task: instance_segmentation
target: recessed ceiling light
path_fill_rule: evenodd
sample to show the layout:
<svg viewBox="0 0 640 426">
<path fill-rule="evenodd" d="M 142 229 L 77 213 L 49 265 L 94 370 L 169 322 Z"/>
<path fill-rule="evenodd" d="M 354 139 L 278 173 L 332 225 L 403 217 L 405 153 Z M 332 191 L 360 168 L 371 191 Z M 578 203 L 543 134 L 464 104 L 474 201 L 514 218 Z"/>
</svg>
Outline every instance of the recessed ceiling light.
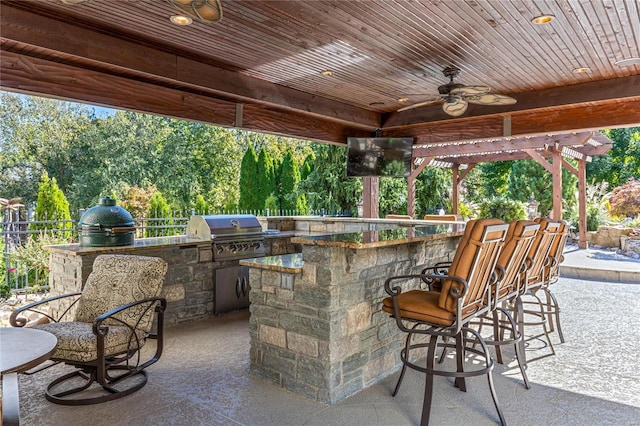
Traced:
<svg viewBox="0 0 640 426">
<path fill-rule="evenodd" d="M 589 67 L 577 67 L 572 70 L 572 72 L 577 74 L 584 73 L 588 73 L 591 71 Z"/>
<path fill-rule="evenodd" d="M 547 24 L 555 19 L 555 16 L 551 14 L 544 14 L 533 18 L 531 22 L 537 25 Z"/>
<path fill-rule="evenodd" d="M 321 72 L 322 75 L 327 76 L 333 76 L 333 72 L 329 70 L 325 70 Z"/>
<path fill-rule="evenodd" d="M 384 104 L 384 102 L 373 102 L 368 105 L 370 106 L 383 106 Z"/>
<path fill-rule="evenodd" d="M 69 5 L 74 5 L 82 3 L 87 1 L 89 0 L 59 0 L 63 3 Z"/>
<path fill-rule="evenodd" d="M 640 57 L 632 57 L 617 61 L 614 64 L 620 67 L 632 66 L 633 65 L 640 64 Z"/>
<path fill-rule="evenodd" d="M 192 23 L 192 19 L 190 17 L 182 15 L 173 15 L 170 17 L 170 21 L 175 24 L 184 26 L 185 25 L 189 25 Z"/>
<path fill-rule="evenodd" d="M 409 98 L 407 97 L 402 97 L 398 99 L 398 103 L 399 102 L 403 103 L 408 102 Z"/>
</svg>

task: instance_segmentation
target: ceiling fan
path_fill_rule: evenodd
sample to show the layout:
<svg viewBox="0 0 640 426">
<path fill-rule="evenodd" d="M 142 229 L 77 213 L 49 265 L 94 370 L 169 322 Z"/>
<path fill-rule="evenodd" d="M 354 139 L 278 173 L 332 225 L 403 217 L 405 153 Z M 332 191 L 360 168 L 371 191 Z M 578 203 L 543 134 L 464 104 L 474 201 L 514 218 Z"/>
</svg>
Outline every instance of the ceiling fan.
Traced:
<svg viewBox="0 0 640 426">
<path fill-rule="evenodd" d="M 505 95 L 489 93 L 491 87 L 478 85 L 468 86 L 454 82 L 454 78 L 458 76 L 460 69 L 453 67 L 446 67 L 443 71 L 444 76 L 450 78 L 449 83 L 439 86 L 438 89 L 439 94 L 428 100 L 398 109 L 398 112 L 416 108 L 439 102 L 443 102 L 443 111 L 450 116 L 458 117 L 465 113 L 469 103 L 484 105 L 510 105 L 516 103 L 516 99 Z"/>
</svg>

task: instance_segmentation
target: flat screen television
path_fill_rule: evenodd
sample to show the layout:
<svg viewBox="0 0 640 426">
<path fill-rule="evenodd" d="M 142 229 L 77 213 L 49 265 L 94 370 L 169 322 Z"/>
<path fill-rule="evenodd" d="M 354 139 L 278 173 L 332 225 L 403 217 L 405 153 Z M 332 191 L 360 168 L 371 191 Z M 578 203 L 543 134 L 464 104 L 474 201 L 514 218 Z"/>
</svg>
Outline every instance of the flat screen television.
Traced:
<svg viewBox="0 0 640 426">
<path fill-rule="evenodd" d="M 408 177 L 411 172 L 413 138 L 409 137 L 405 138 L 383 138 L 377 137 L 363 138 L 349 137 L 347 140 L 347 176 L 355 177 L 362 176 L 397 177 Z"/>
</svg>

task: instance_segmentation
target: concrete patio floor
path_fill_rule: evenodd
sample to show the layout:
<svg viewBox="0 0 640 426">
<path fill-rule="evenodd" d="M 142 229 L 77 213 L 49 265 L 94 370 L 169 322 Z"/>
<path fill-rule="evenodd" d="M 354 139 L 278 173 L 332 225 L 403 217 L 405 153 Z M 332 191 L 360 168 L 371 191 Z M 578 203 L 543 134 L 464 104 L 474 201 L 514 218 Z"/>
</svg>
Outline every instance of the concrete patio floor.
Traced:
<svg viewBox="0 0 640 426">
<path fill-rule="evenodd" d="M 149 382 L 141 391 L 122 399 L 97 405 L 72 407 L 55 405 L 46 401 L 43 393 L 47 383 L 68 366 L 57 366 L 34 375 L 20 377 L 20 389 L 22 424 L 27 426 L 126 425 L 414 425 L 419 423 L 422 401 L 424 376 L 410 370 L 397 397 L 390 396 L 398 373 L 333 406 L 312 401 L 249 375 L 248 312 L 244 311 L 216 317 L 167 329 L 167 341 L 162 359 L 149 369 Z M 553 288 L 561 307 L 566 344 L 555 344 L 556 355 L 543 357 L 550 352 L 540 342 L 532 341 L 527 350 L 528 359 L 542 357 L 530 362 L 527 372 L 533 387 L 525 390 L 511 351 L 506 350 L 507 365 L 497 365 L 494 376 L 498 396 L 507 421 L 513 425 L 640 425 L 640 357 L 640 285 L 563 278 Z M 468 378 L 467 393 L 459 392 L 447 378 L 437 377 L 432 412 L 432 425 L 485 425 L 498 423 L 485 377 Z"/>
</svg>

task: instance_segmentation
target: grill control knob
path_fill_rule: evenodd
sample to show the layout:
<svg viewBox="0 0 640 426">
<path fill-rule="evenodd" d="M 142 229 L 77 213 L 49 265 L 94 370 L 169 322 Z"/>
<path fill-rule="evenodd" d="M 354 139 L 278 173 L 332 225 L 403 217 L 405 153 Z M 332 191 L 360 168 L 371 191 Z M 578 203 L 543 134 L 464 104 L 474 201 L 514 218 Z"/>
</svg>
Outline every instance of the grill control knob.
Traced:
<svg viewBox="0 0 640 426">
<path fill-rule="evenodd" d="M 257 250 L 258 249 L 260 248 L 261 244 L 258 242 L 254 243 L 253 242 L 252 248 Z"/>
<path fill-rule="evenodd" d="M 231 244 L 229 247 L 229 248 L 232 253 L 236 253 L 238 251 L 238 247 L 234 244 Z"/>
<path fill-rule="evenodd" d="M 218 246 L 217 245 L 216 250 L 218 254 L 222 254 L 224 251 L 224 247 L 222 246 Z"/>
</svg>

